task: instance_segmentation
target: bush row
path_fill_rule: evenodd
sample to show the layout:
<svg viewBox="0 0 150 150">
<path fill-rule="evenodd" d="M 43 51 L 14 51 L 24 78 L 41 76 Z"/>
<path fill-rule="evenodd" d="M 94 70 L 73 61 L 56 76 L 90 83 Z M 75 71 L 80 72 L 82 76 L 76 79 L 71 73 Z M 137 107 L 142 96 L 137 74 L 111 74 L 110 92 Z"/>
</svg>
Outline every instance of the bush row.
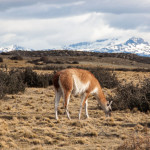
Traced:
<svg viewBox="0 0 150 150">
<path fill-rule="evenodd" d="M 47 56 L 45 56 L 41 57 L 41 58 L 28 61 L 30 63 L 37 65 L 50 64 L 79 64 L 79 62 L 77 61 L 66 61 L 65 59 L 61 60 L 63 59 L 58 60 L 60 59 L 56 59 L 54 60 Z"/>
<path fill-rule="evenodd" d="M 12 55 L 16 56 L 20 55 L 18 56 L 34 57 L 52 56 L 63 56 L 61 57 L 66 56 L 92 56 L 101 57 L 99 58 L 104 57 L 108 57 L 121 58 L 130 60 L 142 63 L 149 64 L 150 64 L 150 57 L 145 57 L 139 56 L 135 54 L 125 53 L 105 53 L 89 52 L 79 51 L 63 50 L 59 50 L 43 51 L 20 51 L 16 50 L 18 51 L 13 51 L 5 53 L 6 52 L 1 53 L 1 55 Z"/>
<path fill-rule="evenodd" d="M 131 83 L 124 85 L 120 84 L 117 79 L 115 74 L 114 73 L 101 68 L 94 68 L 96 69 L 92 69 L 88 70 L 91 71 L 99 81 L 101 85 L 104 89 L 104 87 L 111 89 L 111 88 L 115 88 L 116 90 L 116 96 L 114 97 L 109 96 L 108 100 L 113 100 L 113 104 L 112 106 L 113 110 L 123 110 L 128 109 L 132 110 L 136 107 L 139 111 L 146 112 L 150 110 L 150 79 L 145 79 L 140 87 L 138 85 L 134 86 L 133 83 Z M 18 92 L 20 91 L 24 91 L 26 86 L 31 87 L 46 87 L 50 85 L 52 85 L 52 80 L 53 74 L 38 74 L 31 69 L 33 68 L 27 68 L 23 71 L 15 70 L 13 70 L 8 73 L 7 73 L 0 71 L 0 98 L 1 98 L 7 93 L 13 94 Z M 52 68 L 55 69 L 59 69 L 57 68 Z"/>
<path fill-rule="evenodd" d="M 26 68 L 24 71 L 14 70 L 11 71 L 6 73 L 7 72 L 0 71 L 0 98 L 3 98 L 6 93 L 10 94 L 14 94 L 20 92 L 20 91 L 22 92 L 24 91 L 26 86 L 31 87 L 46 87 L 50 85 L 52 85 L 52 74 L 40 74 L 40 75 L 35 72 L 30 68 Z"/>
</svg>

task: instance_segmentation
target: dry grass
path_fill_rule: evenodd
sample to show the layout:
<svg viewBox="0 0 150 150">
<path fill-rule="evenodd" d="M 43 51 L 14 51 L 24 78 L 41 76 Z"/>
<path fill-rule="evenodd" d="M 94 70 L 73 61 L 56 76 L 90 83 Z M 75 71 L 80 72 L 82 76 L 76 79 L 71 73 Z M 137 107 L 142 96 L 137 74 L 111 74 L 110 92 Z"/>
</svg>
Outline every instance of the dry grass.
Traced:
<svg viewBox="0 0 150 150">
<path fill-rule="evenodd" d="M 117 150 L 146 150 L 150 149 L 150 138 L 149 136 L 145 137 L 147 136 L 143 136 L 136 134 L 137 135 L 133 135 L 126 140 L 125 141 L 122 145 L 117 148 Z"/>
<path fill-rule="evenodd" d="M 4 58 L 3 61 L 3 63 L 0 63 L 4 65 L 7 64 L 8 71 L 9 69 L 10 68 L 16 68 L 21 67 L 19 68 L 24 67 L 30 67 L 28 66 L 32 67 L 35 65 L 32 64 L 27 62 L 27 60 L 13 60 L 6 58 Z"/>
<path fill-rule="evenodd" d="M 72 120 L 68 120 L 64 112 L 61 101 L 59 110 L 60 114 L 59 113 L 60 120 L 56 121 L 54 118 L 54 92 L 52 87 L 48 88 L 27 88 L 25 92 L 18 95 L 7 95 L 7 100 L 1 100 L 0 125 L 0 147 L 3 149 L 7 149 L 16 148 L 20 149 L 24 148 L 29 149 L 116 149 L 120 144 L 124 144 L 124 140 L 128 141 L 134 134 L 138 133 L 139 136 L 145 138 L 150 135 L 150 115 L 145 113 L 125 111 L 119 112 L 120 111 L 113 112 L 112 118 L 108 119 L 105 118 L 103 111 L 98 108 L 96 100 L 93 100 L 93 96 L 89 98 L 89 114 L 91 118 L 85 120 L 85 115 L 83 110 L 81 121 L 78 120 L 79 105 L 80 97 L 72 97 L 69 107 L 71 114 Z M 9 106 L 12 109 L 8 109 Z"/>
<path fill-rule="evenodd" d="M 84 109 L 82 113 L 81 120 L 78 120 L 78 115 L 80 103 L 80 97 L 72 97 L 70 101 L 69 107 L 70 113 L 72 120 L 68 120 L 66 115 L 64 114 L 63 103 L 61 99 L 59 109 L 59 116 L 60 120 L 56 121 L 54 116 L 54 91 L 52 86 L 47 88 L 26 88 L 25 93 L 20 93 L 13 95 L 6 95 L 4 99 L 0 100 L 0 149 L 21 149 L 34 150 L 59 149 L 64 150 L 69 149 L 76 150 L 81 149 L 92 150 L 96 150 L 124 149 L 128 149 L 133 146 L 136 147 L 140 142 L 140 149 L 148 147 L 147 137 L 150 137 L 150 114 L 143 113 L 139 112 L 136 108 L 131 112 L 130 110 L 120 111 L 113 111 L 111 118 L 106 119 L 103 111 L 98 108 L 97 102 L 92 95 L 89 99 L 89 112 L 90 118 L 86 120 Z M 150 73 L 144 73 L 140 72 L 136 73 L 130 72 L 118 72 L 116 71 L 118 79 L 124 84 L 128 83 L 132 81 L 136 84 L 142 80 L 150 75 Z M 29 65 L 25 60 L 21 61 L 21 65 L 9 59 L 8 67 L 24 67 Z M 115 89 L 106 89 L 105 87 L 104 92 L 107 95 L 115 95 Z M 4 59 L 4 64 L 6 63 L 6 59 Z M 37 71 L 38 73 L 42 73 L 41 71 Z M 49 73 L 51 72 L 43 71 Z"/>
</svg>

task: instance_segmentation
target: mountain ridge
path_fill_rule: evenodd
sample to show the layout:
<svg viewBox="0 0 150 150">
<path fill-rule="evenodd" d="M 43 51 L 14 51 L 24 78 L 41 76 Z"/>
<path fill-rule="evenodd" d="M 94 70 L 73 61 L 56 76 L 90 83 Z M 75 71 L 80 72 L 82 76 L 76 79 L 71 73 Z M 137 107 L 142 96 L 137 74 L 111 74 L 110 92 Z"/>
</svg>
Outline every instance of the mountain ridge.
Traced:
<svg viewBox="0 0 150 150">
<path fill-rule="evenodd" d="M 6 47 L 0 47 L 0 53 L 3 52 L 8 52 L 16 50 L 22 50 L 31 51 L 33 49 L 23 47 L 18 45 L 17 45 L 13 44 L 15 45 L 10 45 Z"/>
<path fill-rule="evenodd" d="M 93 52 L 108 53 L 129 53 L 136 54 L 142 56 L 146 56 L 150 57 L 150 44 L 147 42 L 142 38 L 139 38 L 134 37 L 130 38 L 126 41 L 122 43 L 118 41 L 120 40 L 116 38 L 108 39 L 100 39 L 93 42 L 89 42 L 85 41 L 83 42 L 75 43 L 61 47 L 60 49 L 63 50 L 83 51 Z M 37 51 L 37 50 L 26 48 L 25 48 L 21 46 L 15 45 L 10 45 L 12 46 L 4 47 L 0 47 L 0 53 L 3 52 L 8 52 L 16 50 L 31 51 Z M 47 50 L 57 50 L 55 49 L 44 49 Z"/>
<path fill-rule="evenodd" d="M 123 43 L 119 43 L 119 40 L 114 38 L 115 39 L 107 39 L 97 40 L 93 42 L 82 42 L 63 47 L 63 49 L 72 50 L 84 51 L 99 52 L 116 53 L 131 53 L 136 54 L 142 56 L 149 56 L 150 58 L 150 45 L 149 43 L 144 41 L 145 40 L 141 38 L 137 38 L 133 37 L 127 40 L 127 41 Z"/>
</svg>

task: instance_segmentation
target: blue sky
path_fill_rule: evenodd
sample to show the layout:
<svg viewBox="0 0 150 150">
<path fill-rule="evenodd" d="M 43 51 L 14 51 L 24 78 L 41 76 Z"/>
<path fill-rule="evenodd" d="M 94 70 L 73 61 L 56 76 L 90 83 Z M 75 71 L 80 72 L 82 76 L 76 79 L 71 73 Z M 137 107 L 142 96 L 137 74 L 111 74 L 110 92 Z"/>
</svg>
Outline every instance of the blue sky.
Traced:
<svg viewBox="0 0 150 150">
<path fill-rule="evenodd" d="M 37 49 L 58 48 L 64 45 L 80 42 L 87 41 L 94 41 L 98 39 L 109 38 L 118 38 L 122 41 L 134 36 L 143 38 L 150 43 L 150 0 L 40 0 L 0 0 L 0 47 L 15 44 L 30 48 Z"/>
</svg>

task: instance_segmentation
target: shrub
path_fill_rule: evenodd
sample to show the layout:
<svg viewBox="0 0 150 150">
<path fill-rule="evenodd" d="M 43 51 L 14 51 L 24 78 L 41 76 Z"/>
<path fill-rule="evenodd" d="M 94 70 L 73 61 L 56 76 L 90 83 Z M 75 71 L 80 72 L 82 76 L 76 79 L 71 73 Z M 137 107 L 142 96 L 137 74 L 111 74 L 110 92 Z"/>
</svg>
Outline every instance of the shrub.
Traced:
<svg viewBox="0 0 150 150">
<path fill-rule="evenodd" d="M 23 57 L 18 55 L 12 57 L 9 59 L 14 60 L 23 60 Z"/>
<path fill-rule="evenodd" d="M 7 52 L 2 52 L 1 55 L 9 55 L 9 53 Z"/>
<path fill-rule="evenodd" d="M 131 83 L 127 85 L 119 85 L 117 88 L 117 93 L 115 99 L 114 97 L 114 102 L 112 108 L 113 106 L 113 110 L 121 110 L 128 109 L 133 110 L 131 109 L 137 108 L 139 111 L 146 112 L 149 110 L 150 110 L 150 79 L 146 79 L 143 83 L 143 85 L 142 87 L 138 87 L 138 85 L 135 86 Z"/>
<path fill-rule="evenodd" d="M 37 65 L 39 64 L 40 59 L 35 59 L 33 60 L 29 60 L 28 63 L 31 63 Z"/>
<path fill-rule="evenodd" d="M 32 71 L 32 68 L 26 68 L 25 71 L 13 70 L 8 73 L 7 73 L 0 71 L 0 99 L 4 97 L 4 95 L 8 93 L 9 94 L 14 94 L 19 92 L 20 91 L 24 91 L 26 86 L 31 87 L 46 87 L 50 85 L 52 85 L 52 80 L 53 74 L 42 74 L 38 75 L 36 72 Z"/>
<path fill-rule="evenodd" d="M 50 74 L 51 75 L 47 74 L 43 74 L 39 75 L 35 72 L 31 69 L 33 68 L 26 68 L 24 72 L 22 74 L 24 83 L 26 83 L 28 87 L 46 87 L 50 85 L 52 85 L 52 76 L 54 75 Z"/>
<path fill-rule="evenodd" d="M 57 60 L 55 63 L 58 64 L 64 64 L 64 62 L 62 61 Z"/>
<path fill-rule="evenodd" d="M 37 73 L 32 71 L 32 69 L 30 68 L 26 68 L 24 72 L 22 74 L 24 83 L 28 84 L 27 85 L 27 86 L 32 87 L 36 87 L 37 85 L 38 80 L 37 77 Z"/>
<path fill-rule="evenodd" d="M 15 71 L 11 71 L 8 73 L 7 73 L 0 71 L 0 98 L 3 98 L 6 93 L 10 94 L 14 94 L 20 92 L 18 91 L 22 91 L 22 93 L 25 89 L 25 84 L 24 84 L 22 79 L 21 72 Z"/>
<path fill-rule="evenodd" d="M 77 61 L 73 61 L 72 64 L 79 64 L 79 62 Z"/>
<path fill-rule="evenodd" d="M 47 64 L 48 63 L 55 63 L 51 60 L 50 60 L 48 56 L 44 56 L 40 58 L 40 61 L 42 61 Z"/>
<path fill-rule="evenodd" d="M 92 69 L 90 70 L 98 80 L 103 88 L 104 87 L 105 87 L 110 89 L 118 86 L 119 84 L 119 83 L 115 74 L 114 73 L 104 69 L 100 68 L 95 68 L 97 69 Z"/>
<path fill-rule="evenodd" d="M 16 92 L 22 91 L 23 92 L 24 91 L 26 86 L 23 82 L 22 76 L 22 72 L 17 70 L 13 70 L 9 72 L 8 85 L 8 93 L 13 94 L 18 93 Z"/>
<path fill-rule="evenodd" d="M 0 99 L 3 98 L 6 93 L 7 89 L 7 87 L 6 83 L 8 82 L 7 79 L 8 75 L 5 73 L 1 71 L 0 72 Z"/>
<path fill-rule="evenodd" d="M 38 75 L 38 87 L 46 87 L 50 85 L 52 85 L 52 76 L 54 75 L 44 74 L 40 74 L 42 75 Z"/>
<path fill-rule="evenodd" d="M 1 56 L 0 58 L 0 62 L 3 62 L 3 58 Z"/>
<path fill-rule="evenodd" d="M 49 61 L 49 57 L 45 56 L 44 56 L 39 59 L 44 62 L 45 62 L 45 63 Z"/>
<path fill-rule="evenodd" d="M 49 60 L 51 59 L 47 56 L 44 56 L 40 58 L 40 61 L 44 61 L 42 62 L 47 64 L 50 63 L 56 63 L 52 60 Z"/>
</svg>

